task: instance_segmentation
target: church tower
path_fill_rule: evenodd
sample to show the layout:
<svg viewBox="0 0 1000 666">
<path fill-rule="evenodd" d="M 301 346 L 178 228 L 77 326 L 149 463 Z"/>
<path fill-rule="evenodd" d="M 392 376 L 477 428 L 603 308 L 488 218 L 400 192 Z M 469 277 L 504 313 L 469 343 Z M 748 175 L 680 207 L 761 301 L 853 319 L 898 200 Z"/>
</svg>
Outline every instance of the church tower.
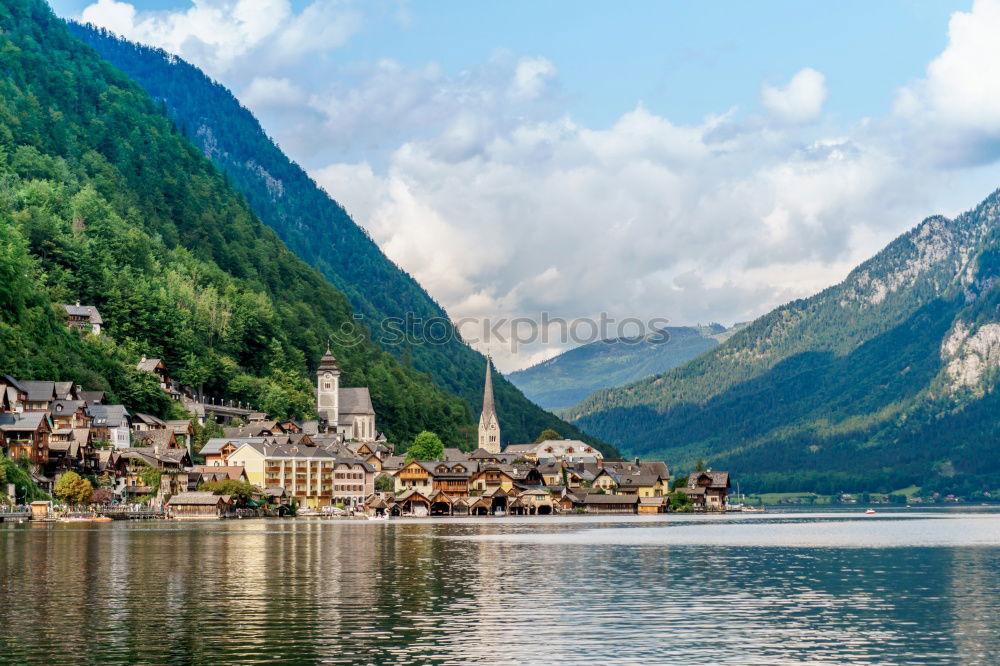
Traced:
<svg viewBox="0 0 1000 666">
<path fill-rule="evenodd" d="M 501 452 L 500 427 L 495 408 L 493 392 L 491 359 L 487 356 L 486 372 L 483 405 L 478 427 L 479 447 L 491 453 L 497 453 Z"/>
<path fill-rule="evenodd" d="M 326 351 L 320 362 L 317 372 L 317 412 L 321 422 L 325 422 L 326 426 L 335 431 L 339 421 L 339 383 L 340 371 L 335 358 L 332 354 L 328 343 Z"/>
</svg>

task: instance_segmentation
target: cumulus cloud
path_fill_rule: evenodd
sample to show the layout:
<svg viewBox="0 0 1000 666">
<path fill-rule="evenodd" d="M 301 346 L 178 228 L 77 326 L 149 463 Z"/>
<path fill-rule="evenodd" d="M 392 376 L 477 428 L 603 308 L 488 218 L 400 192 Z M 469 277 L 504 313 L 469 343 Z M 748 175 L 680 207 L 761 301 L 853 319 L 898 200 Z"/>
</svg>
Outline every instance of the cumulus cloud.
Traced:
<svg viewBox="0 0 1000 666">
<path fill-rule="evenodd" d="M 912 125 L 912 135 L 920 151 L 929 152 L 932 158 L 943 163 L 955 165 L 993 162 L 1000 154 L 1000 50 L 1000 0 L 976 0 L 970 12 L 956 12 L 951 17 L 948 30 L 949 44 L 928 66 L 925 77 L 899 90 L 896 99 L 895 110 L 897 117 Z"/>
<path fill-rule="evenodd" d="M 787 85 L 781 88 L 764 85 L 761 91 L 761 103 L 772 113 L 781 119 L 789 122 L 800 123 L 816 120 L 821 114 L 823 105 L 827 97 L 825 78 L 823 74 L 811 68 L 804 68 L 794 75 Z"/>
<path fill-rule="evenodd" d="M 945 201 L 960 209 L 957 199 L 942 197 L 970 179 L 967 165 L 976 165 L 977 188 L 997 175 L 985 168 L 1000 155 L 1000 88 L 993 83 L 1000 64 L 1000 0 L 978 0 L 970 11 L 952 15 L 947 48 L 927 66 L 926 76 L 899 89 L 892 113 L 839 128 L 823 111 L 828 97 L 824 74 L 806 66 L 785 82 L 761 85 L 762 116 L 746 115 L 735 105 L 694 123 L 680 124 L 638 103 L 607 127 L 592 128 L 574 118 L 555 63 L 545 57 L 498 51 L 484 61 L 452 72 L 436 63 L 405 64 L 389 59 L 308 67 L 287 66 L 304 53 L 323 54 L 352 38 L 365 22 L 354 5 L 316 0 L 296 11 L 288 0 L 195 0 L 182 12 L 149 12 L 119 0 L 97 0 L 82 16 L 128 37 L 161 46 L 222 77 L 260 117 L 264 126 L 376 239 L 388 256 L 417 278 L 454 318 L 538 317 L 542 312 L 569 320 L 601 316 L 669 319 L 673 324 L 749 320 L 792 298 L 807 296 L 843 278 L 851 268 Z M 542 359 L 574 343 L 550 341 L 520 347 L 516 356 L 495 341 L 490 347 L 505 371 Z M 960 202 L 972 205 L 978 191 Z"/>
<path fill-rule="evenodd" d="M 363 18 L 359 10 L 335 0 L 315 0 L 296 15 L 289 0 L 191 0 L 191 6 L 181 10 L 139 11 L 133 4 L 116 0 L 99 0 L 83 9 L 80 16 L 81 21 L 104 27 L 120 35 L 141 43 L 157 46 L 194 62 L 214 76 L 221 76 L 243 57 L 254 55 L 257 69 L 285 64 L 308 53 L 341 46 L 360 29 Z"/>
</svg>

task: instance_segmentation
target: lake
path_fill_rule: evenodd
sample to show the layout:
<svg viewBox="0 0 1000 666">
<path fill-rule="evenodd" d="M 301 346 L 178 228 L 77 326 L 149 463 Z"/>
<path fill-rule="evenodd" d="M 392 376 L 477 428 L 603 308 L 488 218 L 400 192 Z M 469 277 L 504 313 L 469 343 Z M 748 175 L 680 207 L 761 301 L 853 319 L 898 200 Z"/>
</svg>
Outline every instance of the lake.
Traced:
<svg viewBox="0 0 1000 666">
<path fill-rule="evenodd" d="M 191 523 L 29 524 L 0 526 L 0 661 L 40 663 L 232 663 L 236 662 L 355 663 L 606 663 L 707 664 L 853 663 L 1000 664 L 1000 512 L 883 510 L 871 517 L 856 509 L 846 512 L 600 517 L 592 516 L 374 521 L 296 519 Z"/>
</svg>

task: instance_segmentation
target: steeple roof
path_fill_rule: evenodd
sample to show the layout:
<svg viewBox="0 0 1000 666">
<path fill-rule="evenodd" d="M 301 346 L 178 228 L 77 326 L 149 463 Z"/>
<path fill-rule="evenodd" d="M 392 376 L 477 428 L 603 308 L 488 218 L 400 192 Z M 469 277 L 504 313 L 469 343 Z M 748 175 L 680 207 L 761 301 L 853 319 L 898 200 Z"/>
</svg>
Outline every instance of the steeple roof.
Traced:
<svg viewBox="0 0 1000 666">
<path fill-rule="evenodd" d="M 490 357 L 488 355 L 487 359 L 485 383 L 481 423 L 487 422 L 488 417 L 492 416 L 496 420 L 496 415 L 492 379 L 492 370 Z"/>
<path fill-rule="evenodd" d="M 325 353 L 321 359 L 318 369 L 320 371 L 332 371 L 339 372 L 339 367 L 335 358 L 331 352 L 329 341 Z"/>
</svg>

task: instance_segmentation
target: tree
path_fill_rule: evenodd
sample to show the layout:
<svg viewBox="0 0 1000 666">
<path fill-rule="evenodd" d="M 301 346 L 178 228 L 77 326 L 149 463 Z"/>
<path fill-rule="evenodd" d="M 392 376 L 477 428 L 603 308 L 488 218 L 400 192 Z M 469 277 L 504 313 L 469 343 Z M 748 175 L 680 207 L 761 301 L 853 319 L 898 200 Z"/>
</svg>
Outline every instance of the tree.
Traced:
<svg viewBox="0 0 1000 666">
<path fill-rule="evenodd" d="M 443 455 L 443 443 L 435 433 L 426 430 L 419 433 L 414 440 L 413 444 L 407 449 L 407 460 L 418 460 L 422 461 L 437 460 Z"/>
<path fill-rule="evenodd" d="M 676 477 L 673 482 L 674 489 L 683 488 L 688 485 L 689 475 L 684 476 Z"/>
<path fill-rule="evenodd" d="M 55 487 L 54 492 L 57 497 L 67 503 L 73 505 L 86 504 L 91 502 L 93 497 L 93 488 L 89 480 L 83 478 L 75 472 L 67 471 L 58 480 Z"/>
<path fill-rule="evenodd" d="M 199 491 L 211 492 L 216 495 L 229 495 L 240 504 L 244 504 L 252 499 L 255 489 L 253 485 L 247 482 L 229 479 L 224 479 L 220 480 L 206 482 L 199 484 Z"/>
<path fill-rule="evenodd" d="M 383 492 L 393 492 L 395 485 L 394 481 L 391 476 L 383 474 L 378 476 L 375 480 L 374 487 L 376 491 Z"/>
<path fill-rule="evenodd" d="M 670 511 L 675 512 L 689 512 L 693 511 L 693 503 L 690 497 L 684 492 L 680 490 L 676 490 L 669 495 L 669 503 Z"/>
<path fill-rule="evenodd" d="M 92 502 L 99 504 L 108 504 L 114 500 L 114 492 L 109 488 L 101 487 L 93 490 Z"/>
<path fill-rule="evenodd" d="M 553 440 L 561 440 L 562 436 L 554 430 L 550 429 L 545 429 L 540 433 L 538 437 L 535 441 L 535 443 L 539 443 L 544 441 Z"/>
<path fill-rule="evenodd" d="M 695 468 L 697 472 L 701 472 L 705 471 L 706 468 L 703 459 L 699 458 L 696 463 L 696 464 Z"/>
</svg>

